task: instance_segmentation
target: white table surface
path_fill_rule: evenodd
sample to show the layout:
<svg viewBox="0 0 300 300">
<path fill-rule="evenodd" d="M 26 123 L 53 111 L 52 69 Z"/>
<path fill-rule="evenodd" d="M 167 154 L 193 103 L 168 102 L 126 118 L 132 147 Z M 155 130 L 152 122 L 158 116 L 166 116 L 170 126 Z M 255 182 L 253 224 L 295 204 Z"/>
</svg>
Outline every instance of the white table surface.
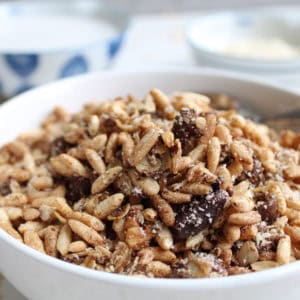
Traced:
<svg viewBox="0 0 300 300">
<path fill-rule="evenodd" d="M 133 19 L 124 44 L 112 66 L 113 69 L 124 70 L 152 69 L 157 68 L 178 68 L 195 67 L 197 64 L 192 55 L 185 41 L 184 34 L 185 25 L 194 18 L 202 15 L 198 13 L 192 14 L 181 15 L 145 15 L 136 17 Z M 300 72 L 289 75 L 276 74 L 269 76 L 269 79 L 275 81 L 285 84 L 291 88 L 300 90 Z M 3 280 L 0 279 L 0 300 L 25 300 L 5 279 Z"/>
</svg>

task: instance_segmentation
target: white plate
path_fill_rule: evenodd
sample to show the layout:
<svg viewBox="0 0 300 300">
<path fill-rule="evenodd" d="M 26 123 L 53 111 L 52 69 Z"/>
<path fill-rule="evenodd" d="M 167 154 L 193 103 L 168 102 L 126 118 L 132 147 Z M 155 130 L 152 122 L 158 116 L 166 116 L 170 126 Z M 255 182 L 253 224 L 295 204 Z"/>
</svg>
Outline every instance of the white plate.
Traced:
<svg viewBox="0 0 300 300">
<path fill-rule="evenodd" d="M 296 47 L 300 48 L 300 6 L 284 6 L 280 7 L 263 7 L 214 13 L 196 19 L 189 24 L 186 29 L 186 33 L 187 39 L 195 55 L 199 62 L 203 62 L 210 63 L 228 68 L 258 72 L 272 72 L 277 71 L 292 72 L 300 69 L 300 58 L 276 60 L 244 58 L 234 56 L 223 53 L 222 49 L 227 46 L 237 41 L 249 38 L 256 38 L 263 39 L 278 38 L 287 42 Z"/>
</svg>

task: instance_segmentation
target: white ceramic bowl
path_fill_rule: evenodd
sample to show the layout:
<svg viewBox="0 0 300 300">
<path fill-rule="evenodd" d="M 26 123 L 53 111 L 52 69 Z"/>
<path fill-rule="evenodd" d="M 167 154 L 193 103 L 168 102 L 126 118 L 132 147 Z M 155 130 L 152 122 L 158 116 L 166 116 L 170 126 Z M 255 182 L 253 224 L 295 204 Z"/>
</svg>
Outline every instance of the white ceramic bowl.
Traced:
<svg viewBox="0 0 300 300">
<path fill-rule="evenodd" d="M 222 300 L 245 300 L 282 299 L 286 297 L 290 300 L 299 299 L 300 289 L 300 261 L 270 270 L 262 272 L 223 278 L 199 279 L 146 279 L 112 274 L 96 271 L 70 264 L 42 254 L 22 244 L 0 230 L 0 270 L 14 286 L 28 298 L 35 300 L 74 300 L 78 299 L 133 300 L 142 300 L 165 299 L 180 300 L 184 299 L 193 300 L 205 299 Z M 197 70 L 186 71 L 115 73 L 97 73 L 68 79 L 33 90 L 14 98 L 0 107 L 0 145 L 28 129 L 36 128 L 39 123 L 54 106 L 60 105 L 72 111 L 77 111 L 83 103 L 93 100 L 101 100 L 131 93 L 140 96 L 144 95 L 150 88 L 157 87 L 167 92 L 182 90 L 214 92 L 226 92 L 249 103 L 257 104 L 262 101 L 270 101 L 275 105 L 269 105 L 264 111 L 273 111 L 279 104 L 300 106 L 300 97 L 286 90 L 263 84 L 239 75 L 235 75 L 209 70 L 197 71 Z"/>
<path fill-rule="evenodd" d="M 0 3 L 0 97 L 8 98 L 42 84 L 66 77 L 103 69 L 109 64 L 122 43 L 128 20 L 127 14 L 100 0 L 80 0 L 68 1 L 52 0 L 50 1 L 29 1 Z"/>
<path fill-rule="evenodd" d="M 250 39 L 268 40 L 276 38 L 285 41 L 291 45 L 300 49 L 300 40 L 299 36 L 300 24 L 300 6 L 268 6 L 261 7 L 211 13 L 195 19 L 187 25 L 186 32 L 187 40 L 196 58 L 201 65 L 220 66 L 225 68 L 258 73 L 284 72 L 286 73 L 300 71 L 300 55 L 291 59 L 269 59 L 245 57 L 240 57 L 224 53 L 223 49 L 241 40 Z"/>
</svg>

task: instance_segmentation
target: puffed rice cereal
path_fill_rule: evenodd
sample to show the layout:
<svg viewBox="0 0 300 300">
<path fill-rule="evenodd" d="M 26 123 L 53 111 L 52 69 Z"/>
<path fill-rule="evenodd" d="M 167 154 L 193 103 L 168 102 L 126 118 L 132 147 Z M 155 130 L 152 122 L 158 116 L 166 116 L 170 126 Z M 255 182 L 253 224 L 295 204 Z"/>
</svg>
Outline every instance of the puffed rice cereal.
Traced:
<svg viewBox="0 0 300 300">
<path fill-rule="evenodd" d="M 8 143 L 0 148 L 0 228 L 16 239 L 38 251 L 67 262 L 101 271 L 138 276 L 166 278 L 193 278 L 226 276 L 254 272 L 289 263 L 300 258 L 300 166 L 299 161 L 300 135 L 288 130 L 278 133 L 267 127 L 245 118 L 234 109 L 226 96 L 222 95 L 207 96 L 194 93 L 176 93 L 170 96 L 157 89 L 153 89 L 142 100 L 131 96 L 116 98 L 113 102 L 87 103 L 79 113 L 72 115 L 57 107 L 43 122 L 40 129 L 20 135 L 16 140 Z"/>
</svg>

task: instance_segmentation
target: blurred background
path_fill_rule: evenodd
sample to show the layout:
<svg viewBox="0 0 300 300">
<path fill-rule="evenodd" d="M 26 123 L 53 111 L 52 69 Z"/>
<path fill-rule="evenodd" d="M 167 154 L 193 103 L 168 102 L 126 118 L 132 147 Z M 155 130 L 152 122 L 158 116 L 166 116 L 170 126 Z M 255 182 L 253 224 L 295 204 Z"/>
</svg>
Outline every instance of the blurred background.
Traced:
<svg viewBox="0 0 300 300">
<path fill-rule="evenodd" d="M 282 4 L 295 4 L 299 3 L 299 0 L 150 0 L 104 0 L 108 4 L 113 4 L 125 9 L 134 14 L 143 13 L 151 13 L 174 12 L 190 11 L 199 10 L 211 10 L 209 9 L 215 10 L 233 8 L 243 7 L 248 6 L 267 5 Z M 63 2 L 69 1 L 72 2 L 72 0 L 60 0 Z"/>
<path fill-rule="evenodd" d="M 4 100 L 37 86 L 59 79 L 88 72 L 111 69 L 136 69 L 206 67 L 233 70 L 237 72 L 249 73 L 282 83 L 288 83 L 291 88 L 298 88 L 300 71 L 300 0 L 127 0 L 98 0 L 0 1 L 0 99 Z"/>
<path fill-rule="evenodd" d="M 268 5 L 281 4 L 295 4 L 299 3 L 299 0 L 154 0 L 150 1 L 144 0 L 106 0 L 108 2 L 120 5 L 125 8 L 129 9 L 133 13 L 150 13 L 173 12 L 187 11 L 202 10 L 214 10 L 236 8 L 241 8 L 247 6 Z"/>
</svg>

